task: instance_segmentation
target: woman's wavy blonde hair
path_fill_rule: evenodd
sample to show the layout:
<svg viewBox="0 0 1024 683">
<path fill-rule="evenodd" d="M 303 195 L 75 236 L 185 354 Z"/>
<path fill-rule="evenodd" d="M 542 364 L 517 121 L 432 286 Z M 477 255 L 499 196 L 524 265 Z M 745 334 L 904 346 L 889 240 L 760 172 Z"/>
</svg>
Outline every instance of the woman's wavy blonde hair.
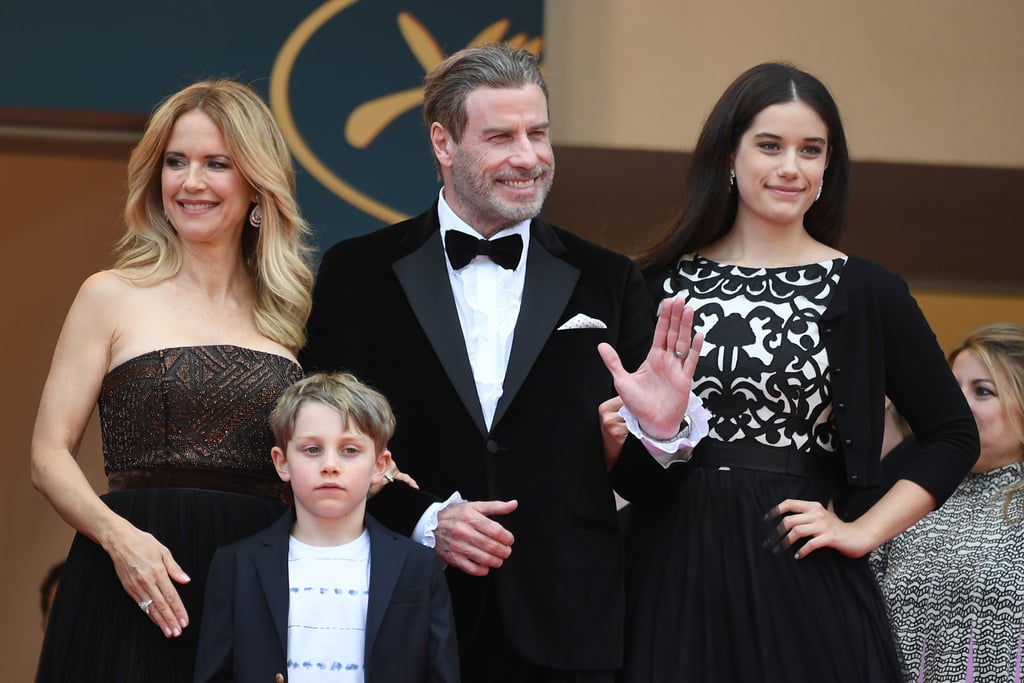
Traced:
<svg viewBox="0 0 1024 683">
<path fill-rule="evenodd" d="M 173 126 L 182 115 L 195 110 L 203 111 L 220 128 L 237 171 L 256 191 L 263 216 L 259 230 L 245 224 L 242 241 L 243 259 L 254 281 L 256 293 L 254 319 L 259 332 L 296 353 L 305 343 L 305 325 L 310 312 L 312 283 L 311 250 L 307 243 L 310 228 L 302 217 L 295 196 L 295 174 L 288 148 L 268 106 L 249 86 L 227 79 L 200 81 L 168 97 L 153 111 L 140 142 L 133 148 L 128 165 L 128 194 L 124 214 L 127 230 L 116 246 L 116 268 L 133 270 L 138 282 L 155 283 L 175 275 L 181 267 L 182 257 L 176 231 L 166 218 L 162 201 L 161 178 L 163 159 Z"/>
<path fill-rule="evenodd" d="M 969 350 L 974 353 L 992 377 L 1004 415 L 1014 431 L 1024 452 L 1024 329 L 1011 323 L 994 323 L 974 330 L 949 356 L 950 366 L 961 352 Z M 1011 515 L 1011 509 L 1016 495 L 1024 493 L 1024 478 L 999 492 L 1003 499 L 1002 510 L 1007 523 L 1016 524 L 1024 522 L 1024 514 L 1016 516 Z"/>
</svg>

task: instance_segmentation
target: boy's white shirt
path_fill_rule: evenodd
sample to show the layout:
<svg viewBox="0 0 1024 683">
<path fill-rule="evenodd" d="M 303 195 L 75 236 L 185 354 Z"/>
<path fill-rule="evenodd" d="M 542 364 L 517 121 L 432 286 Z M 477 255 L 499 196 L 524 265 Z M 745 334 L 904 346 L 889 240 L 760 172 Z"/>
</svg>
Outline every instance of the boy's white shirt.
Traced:
<svg viewBox="0 0 1024 683">
<path fill-rule="evenodd" d="M 321 547 L 307 545 L 290 535 L 288 558 L 289 600 L 287 642 L 287 660 L 288 680 L 292 683 L 309 683 L 323 681 L 364 681 L 365 629 L 368 605 L 370 570 L 370 537 L 365 529 L 357 539 L 341 546 Z"/>
</svg>

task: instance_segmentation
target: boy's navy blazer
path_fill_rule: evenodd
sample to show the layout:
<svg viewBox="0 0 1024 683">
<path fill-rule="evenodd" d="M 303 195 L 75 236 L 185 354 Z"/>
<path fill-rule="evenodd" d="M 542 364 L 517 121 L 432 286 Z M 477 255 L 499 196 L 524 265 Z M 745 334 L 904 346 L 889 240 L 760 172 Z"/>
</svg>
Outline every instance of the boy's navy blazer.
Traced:
<svg viewBox="0 0 1024 683">
<path fill-rule="evenodd" d="M 211 564 L 205 598 L 195 678 L 196 682 L 237 681 L 248 683 L 287 681 L 287 623 L 289 603 L 288 545 L 295 514 L 293 508 L 269 528 L 217 551 Z M 370 583 L 364 654 L 366 683 L 459 682 L 458 656 L 450 600 L 439 561 L 433 552 L 389 530 L 367 515 L 365 522 L 370 536 Z"/>
</svg>

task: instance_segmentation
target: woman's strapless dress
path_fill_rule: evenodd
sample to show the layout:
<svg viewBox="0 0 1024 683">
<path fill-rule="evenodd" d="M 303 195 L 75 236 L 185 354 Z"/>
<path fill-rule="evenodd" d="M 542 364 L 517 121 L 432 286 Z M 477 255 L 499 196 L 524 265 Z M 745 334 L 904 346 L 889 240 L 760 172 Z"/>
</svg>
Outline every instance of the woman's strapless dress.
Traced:
<svg viewBox="0 0 1024 683">
<path fill-rule="evenodd" d="M 191 621 L 180 638 L 166 638 L 123 589 L 108 554 L 97 544 L 78 533 L 74 538 L 54 602 L 40 658 L 37 681 L 178 683 L 192 680 L 207 570 L 215 549 L 266 527 L 282 514 L 281 486 L 269 453 L 274 441 L 266 419 L 281 391 L 303 375 L 300 366 L 284 356 L 233 346 L 224 345 L 160 349 L 138 356 L 111 370 L 104 379 L 99 402 L 105 465 L 110 491 L 101 497 L 110 508 L 165 545 L 192 580 L 188 585 L 176 585 Z"/>
</svg>

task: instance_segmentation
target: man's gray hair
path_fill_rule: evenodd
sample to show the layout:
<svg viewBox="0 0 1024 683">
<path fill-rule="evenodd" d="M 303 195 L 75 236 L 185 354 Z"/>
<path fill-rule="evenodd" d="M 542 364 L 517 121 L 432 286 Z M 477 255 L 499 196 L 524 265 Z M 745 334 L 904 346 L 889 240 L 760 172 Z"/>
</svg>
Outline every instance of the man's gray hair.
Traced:
<svg viewBox="0 0 1024 683">
<path fill-rule="evenodd" d="M 444 127 L 456 144 L 460 142 L 468 121 L 466 101 L 471 93 L 481 88 L 504 89 L 518 89 L 532 84 L 540 87 L 547 101 L 548 91 L 537 57 L 525 50 L 513 48 L 506 43 L 501 43 L 463 49 L 453 54 L 432 69 L 426 76 L 423 110 L 424 121 L 428 129 L 436 121 Z"/>
</svg>

